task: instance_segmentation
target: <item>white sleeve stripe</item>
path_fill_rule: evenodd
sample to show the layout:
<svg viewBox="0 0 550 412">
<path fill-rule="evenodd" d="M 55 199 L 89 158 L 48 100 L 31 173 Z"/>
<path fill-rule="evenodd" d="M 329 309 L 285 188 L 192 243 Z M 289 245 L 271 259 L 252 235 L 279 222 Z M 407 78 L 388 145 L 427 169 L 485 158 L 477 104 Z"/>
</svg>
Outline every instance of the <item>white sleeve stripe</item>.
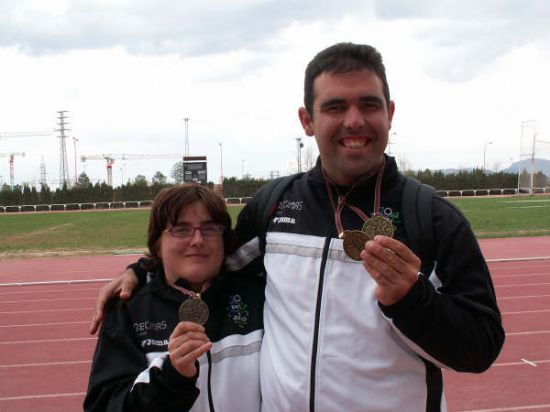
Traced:
<svg viewBox="0 0 550 412">
<path fill-rule="evenodd" d="M 150 383 L 150 372 L 151 368 L 155 367 L 161 369 L 167 358 L 169 352 L 152 352 L 146 354 L 149 363 L 149 367 L 139 374 L 136 378 L 134 382 L 130 391 L 131 392 L 137 383 Z"/>
<path fill-rule="evenodd" d="M 226 348 L 219 352 L 215 353 L 211 353 L 211 358 L 213 363 L 217 363 L 225 359 L 233 357 L 244 356 L 250 355 L 256 353 L 260 351 L 261 343 L 260 341 L 245 345 L 237 345 Z M 207 357 L 202 357 L 198 359 L 200 365 L 207 363 Z"/>
<path fill-rule="evenodd" d="M 257 257 L 261 256 L 260 246 L 260 242 L 259 237 L 256 237 L 239 247 L 239 249 L 233 254 L 229 256 L 225 259 L 225 266 L 228 270 L 232 271 L 236 271 L 241 269 L 245 267 Z"/>
</svg>

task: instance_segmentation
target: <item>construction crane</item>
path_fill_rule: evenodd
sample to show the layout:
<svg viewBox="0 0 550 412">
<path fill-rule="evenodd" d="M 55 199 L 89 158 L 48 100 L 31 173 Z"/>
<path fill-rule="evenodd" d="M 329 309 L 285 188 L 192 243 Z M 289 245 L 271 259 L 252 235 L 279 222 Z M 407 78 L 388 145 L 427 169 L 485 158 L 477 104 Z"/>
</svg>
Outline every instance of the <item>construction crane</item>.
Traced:
<svg viewBox="0 0 550 412">
<path fill-rule="evenodd" d="M 12 189 L 14 186 L 14 157 L 16 156 L 20 156 L 24 157 L 25 153 L 23 152 L 21 153 L 0 153 L 0 158 L 3 157 L 9 157 L 10 169 L 10 183 Z"/>
<path fill-rule="evenodd" d="M 133 160 L 156 159 L 183 159 L 183 156 L 180 154 L 159 154 L 155 155 L 137 154 L 103 154 L 99 155 L 81 155 L 81 161 L 85 162 L 88 160 L 106 160 L 107 176 L 107 183 L 109 186 L 113 186 L 112 177 L 112 167 L 116 159 L 117 160 Z"/>
<path fill-rule="evenodd" d="M 0 132 L 0 139 L 18 138 L 39 137 L 45 137 L 52 136 L 52 133 L 48 132 Z M 13 162 L 13 156 L 10 154 L 4 154 L 0 157 L 5 157 L 10 156 L 10 180 L 12 189 L 14 185 Z M 24 156 L 24 153 L 13 153 L 14 156 L 19 155 Z"/>
</svg>

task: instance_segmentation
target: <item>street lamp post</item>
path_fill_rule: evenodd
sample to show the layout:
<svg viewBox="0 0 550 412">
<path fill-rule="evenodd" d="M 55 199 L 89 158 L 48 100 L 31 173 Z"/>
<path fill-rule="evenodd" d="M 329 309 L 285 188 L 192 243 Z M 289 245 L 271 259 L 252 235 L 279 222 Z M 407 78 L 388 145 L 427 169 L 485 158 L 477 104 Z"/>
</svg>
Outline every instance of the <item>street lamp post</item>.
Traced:
<svg viewBox="0 0 550 412">
<path fill-rule="evenodd" d="M 297 145 L 297 166 L 298 172 L 301 172 L 302 170 L 301 154 L 301 150 L 303 147 L 302 138 L 298 137 L 297 139 L 296 137 Z"/>
<path fill-rule="evenodd" d="M 483 157 L 483 172 L 485 175 L 486 169 L 486 150 L 488 145 L 492 144 L 492 141 L 487 141 L 484 146 Z"/>
<path fill-rule="evenodd" d="M 244 179 L 244 165 L 245 159 L 242 159 L 242 175 L 241 179 Z"/>
<path fill-rule="evenodd" d="M 73 136 L 72 139 L 73 139 L 74 147 L 74 165 L 75 181 L 75 185 L 78 185 L 77 163 L 77 153 L 76 144 L 78 140 L 77 138 Z"/>
<path fill-rule="evenodd" d="M 189 157 L 189 143 L 188 128 L 189 120 L 191 120 L 187 117 L 183 118 L 183 119 L 185 123 L 185 145 L 184 150 L 185 156 Z"/>
<path fill-rule="evenodd" d="M 220 185 L 222 193 L 223 194 L 223 155 L 222 142 L 219 142 L 220 152 Z"/>
<path fill-rule="evenodd" d="M 393 154 L 391 149 L 393 144 L 395 144 L 394 140 L 393 142 L 394 137 L 395 139 L 397 134 L 396 132 L 392 132 L 388 137 L 388 145 L 387 143 L 388 155 L 390 156 L 394 155 Z"/>
</svg>

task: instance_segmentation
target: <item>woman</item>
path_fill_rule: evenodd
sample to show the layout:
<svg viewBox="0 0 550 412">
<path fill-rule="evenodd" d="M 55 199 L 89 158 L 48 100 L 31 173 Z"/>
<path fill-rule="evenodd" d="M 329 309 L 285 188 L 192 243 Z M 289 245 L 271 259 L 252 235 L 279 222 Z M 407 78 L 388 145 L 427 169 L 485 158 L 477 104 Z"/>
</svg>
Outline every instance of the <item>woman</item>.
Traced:
<svg viewBox="0 0 550 412">
<path fill-rule="evenodd" d="M 233 250 L 233 233 L 224 200 L 203 186 L 189 184 L 163 190 L 157 195 L 151 210 L 148 233 L 149 258 L 141 260 L 147 267 L 151 280 L 128 301 L 116 301 L 109 310 L 101 330 L 93 360 L 88 390 L 84 403 L 85 411 L 260 411 L 259 365 L 259 349 L 263 334 L 262 313 L 264 294 L 264 278 L 253 274 L 238 273 L 225 274 L 222 269 L 223 258 Z"/>
</svg>

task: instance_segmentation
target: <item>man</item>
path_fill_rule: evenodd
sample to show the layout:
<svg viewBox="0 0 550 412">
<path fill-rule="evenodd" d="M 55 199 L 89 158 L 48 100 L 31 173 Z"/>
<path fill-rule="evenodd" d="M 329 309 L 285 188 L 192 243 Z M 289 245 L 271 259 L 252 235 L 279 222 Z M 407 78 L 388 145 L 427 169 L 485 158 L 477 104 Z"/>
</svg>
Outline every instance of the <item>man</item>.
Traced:
<svg viewBox="0 0 550 412">
<path fill-rule="evenodd" d="M 395 107 L 391 100 L 381 55 L 371 46 L 341 43 L 321 51 L 308 65 L 305 76 L 304 107 L 299 109 L 299 118 L 306 134 L 315 137 L 320 154 L 317 164 L 312 170 L 296 178 L 286 189 L 266 229 L 257 225 L 256 214 L 261 213 L 258 194 L 242 211 L 236 227 L 242 245 L 226 264 L 238 268 L 247 265 L 264 267 L 267 278 L 264 324 L 265 333 L 261 351 L 261 383 L 263 411 L 445 411 L 441 368 L 482 373 L 496 359 L 505 338 L 489 272 L 477 242 L 466 220 L 455 208 L 436 195 L 432 201 L 436 266 L 432 273 L 420 274 L 421 259 L 409 249 L 410 238 L 401 219 L 401 199 L 405 178 L 399 173 L 394 159 L 384 155 Z M 133 282 L 127 275 L 125 285 L 120 278 L 103 291 L 98 302 L 98 318 L 92 325 L 93 332 L 101 316 L 103 303 L 121 284 L 125 295 Z M 389 219 L 392 229 L 386 236 L 357 235 L 368 221 L 386 225 Z M 355 254 L 349 242 L 356 234 L 364 249 Z"/>
</svg>

